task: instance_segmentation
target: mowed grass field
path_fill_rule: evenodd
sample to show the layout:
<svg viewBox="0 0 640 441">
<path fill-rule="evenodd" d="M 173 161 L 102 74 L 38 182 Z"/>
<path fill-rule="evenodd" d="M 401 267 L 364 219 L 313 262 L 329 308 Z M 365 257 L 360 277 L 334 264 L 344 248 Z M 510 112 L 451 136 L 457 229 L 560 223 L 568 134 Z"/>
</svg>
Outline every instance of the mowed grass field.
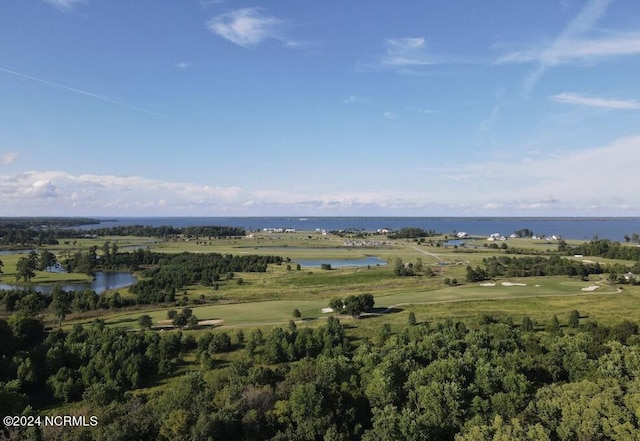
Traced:
<svg viewBox="0 0 640 441">
<path fill-rule="evenodd" d="M 299 309 L 307 324 L 321 323 L 328 315 L 320 313 L 331 298 L 370 293 L 375 297 L 377 311 L 394 308 L 392 313 L 365 320 L 357 320 L 342 316 L 359 327 L 367 327 L 381 322 L 406 323 L 407 310 L 414 311 L 422 320 L 473 319 L 483 314 L 525 316 L 543 321 L 577 308 L 586 319 L 607 322 L 616 322 L 624 318 L 640 320 L 640 289 L 628 285 L 621 290 L 601 277 L 592 276 L 590 281 L 585 282 L 565 277 L 546 277 L 496 280 L 494 286 L 483 286 L 479 283 L 465 283 L 466 267 L 481 265 L 484 258 L 505 252 L 485 247 L 486 240 L 475 239 L 468 242 L 470 247 L 435 246 L 436 241 L 446 239 L 439 236 L 421 244 L 408 240 L 389 240 L 383 235 L 355 239 L 312 233 L 256 233 L 253 238 L 169 240 L 132 237 L 87 238 L 47 248 L 62 258 L 64 254 L 97 246 L 99 251 L 105 242 L 116 243 L 121 251 L 148 247 L 153 251 L 171 253 L 192 252 L 207 253 L 277 255 L 291 259 L 290 263 L 271 265 L 266 273 L 237 273 L 232 280 L 221 282 L 218 290 L 205 286 L 192 286 L 179 290 L 176 298 L 182 301 L 185 293 L 190 308 L 200 320 L 222 320 L 218 326 L 229 327 L 267 326 L 286 323 L 293 318 L 293 309 Z M 156 324 L 161 324 L 170 309 L 180 310 L 181 306 L 164 307 L 150 306 L 132 310 L 104 311 L 69 315 L 64 326 L 90 322 L 98 315 L 110 325 L 138 330 L 137 318 L 148 313 Z M 329 271 L 304 267 L 297 271 L 295 259 L 360 259 L 367 256 L 375 256 L 390 263 L 385 266 L 335 268 Z M 399 277 L 393 274 L 394 261 L 398 258 L 414 265 L 418 259 L 435 271 L 435 276 Z M 509 239 L 507 247 L 531 250 L 531 254 L 557 248 L 556 242 L 527 239 Z M 0 255 L 5 265 L 0 283 L 13 283 L 16 261 L 25 254 Z M 86 276 L 75 274 L 53 274 L 38 272 L 34 283 L 60 280 L 86 280 Z M 458 286 L 448 286 L 443 283 L 445 277 L 458 280 Z M 603 259 L 585 256 L 576 260 L 607 262 Z M 598 288 L 591 292 L 581 290 L 595 284 Z M 120 289 L 120 295 L 128 296 L 126 289 Z M 514 283 L 510 286 L 502 286 L 503 282 Z"/>
<path fill-rule="evenodd" d="M 584 282 L 562 277 L 533 278 L 511 279 L 511 283 L 519 283 L 527 285 L 502 286 L 500 282 L 493 286 L 482 286 L 476 283 L 438 289 L 427 289 L 401 290 L 397 293 L 374 295 L 377 314 L 374 318 L 357 320 L 341 315 L 337 316 L 359 326 L 366 324 L 375 325 L 384 322 L 406 324 L 406 311 L 414 311 L 423 320 L 436 321 L 448 318 L 474 321 L 484 313 L 499 317 L 512 316 L 516 318 L 527 316 L 542 322 L 548 321 L 555 314 L 561 316 L 577 308 L 586 319 L 606 323 L 614 323 L 624 319 L 640 319 L 640 287 L 626 287 L 622 289 L 603 280 L 597 284 L 592 281 Z M 199 320 L 219 320 L 215 327 L 249 327 L 286 324 L 291 320 L 313 324 L 332 314 L 322 314 L 321 309 L 328 306 L 329 297 L 321 298 L 310 296 L 310 298 L 261 300 L 226 304 L 188 305 Z M 138 330 L 137 318 L 144 314 L 149 314 L 156 325 L 162 325 L 166 319 L 169 308 L 165 307 L 111 313 L 101 316 L 109 325 Z M 94 318 L 87 318 L 67 321 L 67 326 L 77 323 L 89 323 Z M 293 309 L 298 309 L 302 314 L 303 320 L 293 318 Z M 596 291 L 582 291 L 590 286 L 600 286 Z"/>
</svg>

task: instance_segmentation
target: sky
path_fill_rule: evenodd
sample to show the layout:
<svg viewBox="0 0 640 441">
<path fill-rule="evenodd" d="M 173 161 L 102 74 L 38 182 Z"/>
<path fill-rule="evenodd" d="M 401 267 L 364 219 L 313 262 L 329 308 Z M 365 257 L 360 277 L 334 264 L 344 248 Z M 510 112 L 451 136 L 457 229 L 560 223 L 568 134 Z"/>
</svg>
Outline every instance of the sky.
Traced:
<svg viewBox="0 0 640 441">
<path fill-rule="evenodd" d="M 0 0 L 0 216 L 640 216 L 640 2 L 633 0 L 542 0 L 533 2 L 458 0 L 407 0 L 400 2 L 365 0 L 312 2 L 295 0 L 272 2 L 221 0 Z"/>
</svg>

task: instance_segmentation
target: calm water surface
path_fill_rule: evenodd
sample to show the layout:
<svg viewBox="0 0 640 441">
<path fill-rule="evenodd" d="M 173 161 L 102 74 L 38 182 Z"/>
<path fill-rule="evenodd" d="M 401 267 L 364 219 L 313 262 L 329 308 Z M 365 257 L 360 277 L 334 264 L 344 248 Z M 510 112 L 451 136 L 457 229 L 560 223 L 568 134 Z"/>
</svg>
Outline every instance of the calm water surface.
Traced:
<svg viewBox="0 0 640 441">
<path fill-rule="evenodd" d="M 131 273 L 125 272 L 114 271 L 112 272 L 97 272 L 93 281 L 89 282 L 80 282 L 66 283 L 61 285 L 64 290 L 69 291 L 81 291 L 88 288 L 99 294 L 111 289 L 117 289 L 127 287 L 135 283 L 136 279 Z M 55 284 L 38 284 L 36 283 L 31 285 L 34 290 L 45 294 L 49 294 L 54 290 Z M 24 288 L 24 286 L 0 283 L 0 290 L 5 289 L 9 289 Z"/>
<path fill-rule="evenodd" d="M 349 267 L 360 267 L 381 265 L 387 265 L 386 261 L 373 256 L 368 256 L 367 258 L 359 259 L 293 259 L 294 263 L 298 263 L 303 267 L 313 267 L 320 268 L 324 264 L 330 264 L 332 268 Z"/>
<path fill-rule="evenodd" d="M 445 234 L 464 231 L 472 235 L 488 235 L 495 233 L 508 236 L 517 230 L 527 228 L 539 235 L 559 235 L 568 239 L 580 239 L 591 240 L 594 236 L 615 241 L 623 241 L 625 236 L 640 232 L 640 218 L 636 217 L 564 217 L 560 218 L 538 217 L 361 217 L 136 217 L 125 217 L 95 225 L 77 227 L 83 229 L 131 225 L 147 225 L 155 227 L 169 225 L 179 228 L 191 226 L 201 226 L 214 225 L 243 227 L 248 230 L 261 230 L 265 228 L 291 228 L 301 231 L 314 231 L 320 228 L 328 231 L 343 230 L 356 230 L 375 231 L 382 228 L 397 230 L 407 227 L 416 227 Z"/>
</svg>

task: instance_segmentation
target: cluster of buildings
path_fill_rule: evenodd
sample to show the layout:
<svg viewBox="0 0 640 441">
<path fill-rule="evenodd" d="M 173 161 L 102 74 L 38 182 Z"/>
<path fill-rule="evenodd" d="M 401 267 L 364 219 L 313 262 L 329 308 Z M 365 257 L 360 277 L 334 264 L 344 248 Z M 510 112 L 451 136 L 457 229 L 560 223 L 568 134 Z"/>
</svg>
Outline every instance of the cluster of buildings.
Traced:
<svg viewBox="0 0 640 441">
<path fill-rule="evenodd" d="M 285 228 L 287 229 L 279 228 L 263 228 L 262 232 L 275 233 L 295 233 L 296 231 L 295 229 L 291 228 Z"/>
<path fill-rule="evenodd" d="M 384 241 L 370 240 L 345 240 L 343 244 L 345 245 L 343 246 L 354 247 L 377 247 L 387 245 L 390 243 Z"/>
<path fill-rule="evenodd" d="M 530 237 L 535 240 L 562 240 L 561 236 L 557 235 L 553 235 L 548 237 L 543 235 L 534 235 Z M 499 233 L 492 233 L 487 239 L 487 241 L 505 241 L 508 239 Z M 521 237 L 515 234 L 512 234 L 508 237 L 512 239 L 515 238 L 519 238 Z"/>
</svg>

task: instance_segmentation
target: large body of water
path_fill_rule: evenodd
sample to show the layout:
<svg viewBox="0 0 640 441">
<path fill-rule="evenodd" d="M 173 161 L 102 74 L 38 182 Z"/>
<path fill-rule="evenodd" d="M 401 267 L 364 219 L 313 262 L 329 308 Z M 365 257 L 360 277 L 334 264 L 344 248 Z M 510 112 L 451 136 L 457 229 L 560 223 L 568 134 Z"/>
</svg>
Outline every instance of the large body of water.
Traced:
<svg viewBox="0 0 640 441">
<path fill-rule="evenodd" d="M 596 236 L 601 239 L 609 239 L 615 241 L 623 241 L 625 236 L 640 232 L 640 218 L 544 218 L 498 217 L 494 218 L 480 217 L 135 217 L 123 217 L 96 225 L 91 225 L 80 227 L 85 229 L 126 225 L 172 226 L 179 227 L 213 225 L 243 227 L 248 230 L 261 230 L 265 228 L 291 228 L 301 231 L 313 231 L 323 229 L 328 231 L 341 230 L 358 230 L 375 231 L 382 228 L 397 230 L 404 227 L 416 227 L 446 234 L 463 231 L 473 235 L 487 235 L 498 233 L 507 236 L 518 230 L 527 228 L 538 235 L 559 235 L 567 239 L 578 239 L 591 240 Z"/>
</svg>

